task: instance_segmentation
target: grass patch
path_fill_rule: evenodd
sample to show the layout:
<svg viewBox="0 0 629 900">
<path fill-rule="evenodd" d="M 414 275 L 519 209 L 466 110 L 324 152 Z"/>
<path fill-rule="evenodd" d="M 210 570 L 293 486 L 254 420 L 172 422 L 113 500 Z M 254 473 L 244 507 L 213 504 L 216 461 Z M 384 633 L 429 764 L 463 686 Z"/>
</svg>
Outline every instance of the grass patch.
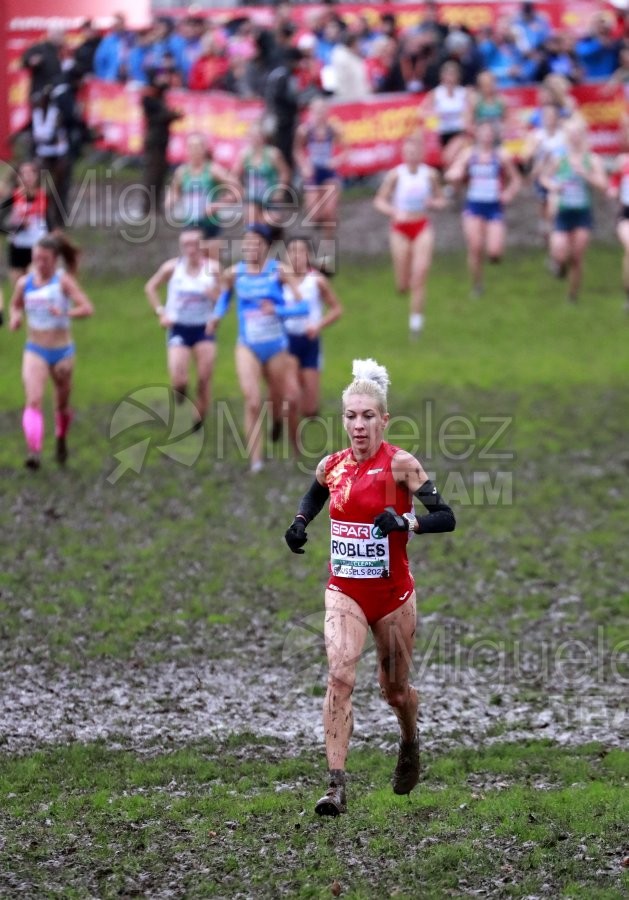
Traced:
<svg viewBox="0 0 629 900">
<path fill-rule="evenodd" d="M 351 753 L 350 813 L 339 820 L 317 820 L 312 808 L 326 778 L 321 754 L 284 757 L 282 747 L 245 737 L 229 745 L 204 744 L 148 758 L 95 745 L 60 748 L 1 763 L 0 798 L 5 839 L 0 887 L 9 890 L 21 879 L 32 895 L 107 896 L 153 893 L 167 885 L 181 897 L 227 896 L 239 891 L 260 896 L 329 897 L 332 882 L 338 879 L 344 896 L 440 896 L 485 891 L 515 898 L 544 890 L 555 896 L 620 897 L 629 884 L 621 864 L 629 804 L 626 779 L 629 754 L 620 750 L 606 756 L 596 744 L 567 751 L 546 743 L 495 745 L 487 751 L 455 751 L 437 758 L 427 756 L 421 788 L 408 799 L 394 797 L 388 784 L 393 760 L 379 751 L 357 750 Z"/>
</svg>

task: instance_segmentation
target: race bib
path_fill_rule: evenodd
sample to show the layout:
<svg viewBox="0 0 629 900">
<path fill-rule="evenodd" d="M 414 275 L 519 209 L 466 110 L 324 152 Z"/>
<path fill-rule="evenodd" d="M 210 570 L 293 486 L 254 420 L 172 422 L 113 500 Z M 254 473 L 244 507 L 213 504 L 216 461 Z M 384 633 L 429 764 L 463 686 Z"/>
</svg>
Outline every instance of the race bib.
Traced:
<svg viewBox="0 0 629 900">
<path fill-rule="evenodd" d="M 372 524 L 351 523 L 331 520 L 331 571 L 333 576 L 345 578 L 387 578 L 390 574 L 389 551 L 389 538 L 382 536 L 380 530 Z"/>
<path fill-rule="evenodd" d="M 475 202 L 497 202 L 499 195 L 499 183 L 495 176 L 476 176 L 470 186 L 469 195 L 469 199 Z"/>
<path fill-rule="evenodd" d="M 586 188 L 584 182 L 578 178 L 573 178 L 565 181 L 562 186 L 561 197 L 561 202 L 562 206 L 573 209 L 580 209 L 587 208 L 588 204 L 588 198 Z"/>
<path fill-rule="evenodd" d="M 249 344 L 254 344 L 269 343 L 280 340 L 284 337 L 284 333 L 281 322 L 275 315 L 264 313 L 257 311 L 250 311 L 245 314 L 245 341 Z"/>
</svg>

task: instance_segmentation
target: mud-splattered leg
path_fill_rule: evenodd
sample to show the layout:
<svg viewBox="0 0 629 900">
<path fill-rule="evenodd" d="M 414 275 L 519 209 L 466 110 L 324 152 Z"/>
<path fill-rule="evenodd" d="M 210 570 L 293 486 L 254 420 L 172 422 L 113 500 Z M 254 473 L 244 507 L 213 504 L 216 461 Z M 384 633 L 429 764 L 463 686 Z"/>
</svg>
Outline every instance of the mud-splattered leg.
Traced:
<svg viewBox="0 0 629 900">
<path fill-rule="evenodd" d="M 365 615 L 354 600 L 342 593 L 327 589 L 326 594 L 325 641 L 329 668 L 327 692 L 324 700 L 323 715 L 327 759 L 330 771 L 344 769 L 353 726 L 352 702 L 351 698 L 355 682 L 356 666 L 360 658 L 368 631 L 368 625 Z"/>
</svg>

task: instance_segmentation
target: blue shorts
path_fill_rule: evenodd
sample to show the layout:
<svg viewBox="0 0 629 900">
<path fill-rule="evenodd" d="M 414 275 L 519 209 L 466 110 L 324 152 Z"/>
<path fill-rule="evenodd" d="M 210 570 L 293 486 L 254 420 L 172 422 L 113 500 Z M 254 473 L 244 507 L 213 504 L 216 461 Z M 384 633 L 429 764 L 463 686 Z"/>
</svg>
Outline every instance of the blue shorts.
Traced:
<svg viewBox="0 0 629 900">
<path fill-rule="evenodd" d="M 464 210 L 464 213 L 478 217 L 488 221 L 503 221 L 503 210 L 501 202 L 482 202 L 467 200 Z"/>
<path fill-rule="evenodd" d="M 62 360 L 72 357 L 75 352 L 75 347 L 73 343 L 67 345 L 59 348 L 46 348 L 32 341 L 26 341 L 25 349 L 38 355 L 50 366 L 54 366 Z"/>
<path fill-rule="evenodd" d="M 591 210 L 588 208 L 583 209 L 560 209 L 557 214 L 554 225 L 554 230 L 561 232 L 570 232 L 577 229 L 586 229 L 591 230 L 593 227 L 593 218 Z"/>
<path fill-rule="evenodd" d="M 167 330 L 167 338 L 166 342 L 168 347 L 183 347 L 192 348 L 198 343 L 205 341 L 215 341 L 214 335 L 209 335 L 205 333 L 206 325 L 186 325 L 174 324 Z"/>
<path fill-rule="evenodd" d="M 313 168 L 313 175 L 309 183 L 314 186 L 321 186 L 332 181 L 332 182 L 337 180 L 337 174 L 335 170 L 325 166 L 319 166 L 315 165 Z"/>
<path fill-rule="evenodd" d="M 262 365 L 266 364 L 270 359 L 279 353 L 288 351 L 288 338 L 284 338 L 280 339 L 262 343 L 249 343 L 239 338 L 239 344 L 248 348 L 257 358 Z"/>
<path fill-rule="evenodd" d="M 299 363 L 301 369 L 312 369 L 319 370 L 321 366 L 321 347 L 319 338 L 310 338 L 305 335 L 295 335 L 289 334 L 288 338 L 289 342 L 289 352 L 298 359 Z"/>
</svg>

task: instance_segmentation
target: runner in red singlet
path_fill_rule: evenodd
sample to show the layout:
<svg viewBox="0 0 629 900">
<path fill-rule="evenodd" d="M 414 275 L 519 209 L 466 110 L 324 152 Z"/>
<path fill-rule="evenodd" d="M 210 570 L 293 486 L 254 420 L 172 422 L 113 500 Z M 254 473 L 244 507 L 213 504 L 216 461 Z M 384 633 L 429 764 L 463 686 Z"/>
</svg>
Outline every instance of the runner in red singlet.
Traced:
<svg viewBox="0 0 629 900">
<path fill-rule="evenodd" d="M 395 794 L 409 794 L 419 780 L 419 740 L 417 730 L 417 694 L 409 679 L 416 624 L 416 596 L 406 552 L 409 532 L 428 533 L 451 531 L 455 528 L 454 515 L 428 478 L 421 464 L 409 453 L 384 441 L 383 436 L 388 419 L 387 402 L 388 375 L 385 368 L 370 360 L 356 360 L 353 369 L 354 379 L 343 394 L 343 423 L 350 439 L 350 447 L 325 458 L 319 463 L 313 483 L 301 501 L 297 515 L 284 536 L 292 552 L 303 553 L 307 525 L 330 499 L 331 535 L 330 576 L 325 595 L 325 638 L 329 672 L 323 716 L 330 780 L 327 792 L 314 807 L 318 814 L 335 816 L 346 810 L 345 766 L 353 724 L 351 697 L 359 660 L 370 628 L 377 648 L 380 690 L 398 718 L 401 734 L 397 765 L 392 779 Z M 417 496 L 429 512 L 417 519 L 413 511 L 413 496 Z"/>
<path fill-rule="evenodd" d="M 408 293 L 410 304 L 409 327 L 411 336 L 416 337 L 423 328 L 427 277 L 431 266 L 434 246 L 434 232 L 429 216 L 431 210 L 445 208 L 446 202 L 441 190 L 438 171 L 423 163 L 424 155 L 422 136 L 416 133 L 405 140 L 402 146 L 402 163 L 392 169 L 386 174 L 374 199 L 374 207 L 391 219 L 390 244 L 396 287 L 400 293 Z"/>
</svg>

